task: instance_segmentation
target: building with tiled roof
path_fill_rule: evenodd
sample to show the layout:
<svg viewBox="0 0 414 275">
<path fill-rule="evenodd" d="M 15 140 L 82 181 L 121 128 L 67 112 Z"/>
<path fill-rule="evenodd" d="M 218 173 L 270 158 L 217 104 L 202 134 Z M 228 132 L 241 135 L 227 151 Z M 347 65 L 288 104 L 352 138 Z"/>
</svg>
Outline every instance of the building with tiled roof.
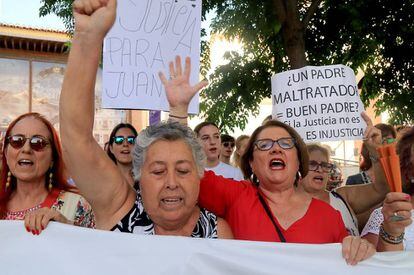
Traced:
<svg viewBox="0 0 414 275">
<path fill-rule="evenodd" d="M 66 32 L 58 30 L 37 28 L 12 24 L 0 23 L 0 136 L 2 135 L 10 122 L 19 115 L 28 112 L 38 112 L 44 115 L 58 128 L 59 98 L 69 50 L 70 37 Z M 94 127 L 94 136 L 102 145 L 108 140 L 109 134 L 113 127 L 121 121 L 130 121 L 132 117 L 129 111 L 109 110 L 99 109 L 100 101 L 101 75 L 99 71 L 97 78 L 96 93 L 96 121 Z"/>
</svg>

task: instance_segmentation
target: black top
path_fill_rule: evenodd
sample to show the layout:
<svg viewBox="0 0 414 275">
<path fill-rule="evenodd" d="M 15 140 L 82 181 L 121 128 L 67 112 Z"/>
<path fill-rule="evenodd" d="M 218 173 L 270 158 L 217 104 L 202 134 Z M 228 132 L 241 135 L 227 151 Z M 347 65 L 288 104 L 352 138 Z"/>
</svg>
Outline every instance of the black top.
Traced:
<svg viewBox="0 0 414 275">
<path fill-rule="evenodd" d="M 155 235 L 153 223 L 145 211 L 143 206 L 142 199 L 140 192 L 137 192 L 137 196 L 134 204 L 130 211 L 110 230 L 115 231 L 129 233 L 149 235 Z M 217 238 L 217 216 L 214 214 L 204 209 L 200 209 L 200 216 L 198 221 L 190 237 L 199 238 Z"/>
</svg>

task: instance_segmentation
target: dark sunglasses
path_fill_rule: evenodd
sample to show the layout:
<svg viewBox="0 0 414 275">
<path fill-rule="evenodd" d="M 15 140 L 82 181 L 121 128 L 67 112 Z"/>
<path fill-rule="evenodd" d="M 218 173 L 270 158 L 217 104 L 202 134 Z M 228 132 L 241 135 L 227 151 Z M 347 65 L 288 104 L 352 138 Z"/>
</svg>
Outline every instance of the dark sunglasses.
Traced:
<svg viewBox="0 0 414 275">
<path fill-rule="evenodd" d="M 29 139 L 29 144 L 32 150 L 37 151 L 41 151 L 51 143 L 44 137 L 39 135 L 37 135 L 30 137 L 25 137 L 24 135 L 16 134 L 18 135 L 13 135 L 6 138 L 7 143 L 11 146 L 16 149 L 20 149 L 21 148 L 25 145 L 27 139 L 28 141 Z"/>
<path fill-rule="evenodd" d="M 132 145 L 135 144 L 135 138 L 137 137 L 133 136 L 129 136 L 127 137 L 121 136 L 115 136 L 113 139 L 115 144 L 119 145 L 123 144 L 125 140 L 130 144 Z"/>
<path fill-rule="evenodd" d="M 320 163 L 316 161 L 309 161 L 309 171 L 317 171 L 320 166 L 323 172 L 330 172 L 333 168 L 333 164 L 325 162 L 322 162 Z"/>
<path fill-rule="evenodd" d="M 285 149 L 290 149 L 294 147 L 295 145 L 295 139 L 293 138 L 281 138 L 277 140 L 267 139 L 261 139 L 254 142 L 256 143 L 254 143 L 259 150 L 263 151 L 267 151 L 271 149 L 276 142 L 278 144 L 280 148 Z"/>
<path fill-rule="evenodd" d="M 221 144 L 225 147 L 229 147 L 230 146 L 232 148 L 234 148 L 235 144 L 234 142 L 224 142 Z"/>
</svg>

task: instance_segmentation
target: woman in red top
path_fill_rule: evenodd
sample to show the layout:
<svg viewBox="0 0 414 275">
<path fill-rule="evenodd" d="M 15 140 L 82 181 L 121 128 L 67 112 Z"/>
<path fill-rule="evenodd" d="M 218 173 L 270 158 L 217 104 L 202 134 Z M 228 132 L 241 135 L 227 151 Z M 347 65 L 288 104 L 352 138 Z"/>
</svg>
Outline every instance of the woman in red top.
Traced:
<svg viewBox="0 0 414 275">
<path fill-rule="evenodd" d="M 308 171 L 308 156 L 305 144 L 293 128 L 281 122 L 272 120 L 260 127 L 253 133 L 241 162 L 243 173 L 252 180 L 240 183 L 240 182 L 225 180 L 207 172 L 202 182 L 199 200 L 200 204 L 226 219 L 229 223 L 233 230 L 235 238 L 247 240 L 266 241 L 278 241 L 300 243 L 340 243 L 348 234 L 339 213 L 327 204 L 312 198 L 308 195 L 297 191 L 298 182 Z"/>
<path fill-rule="evenodd" d="M 241 166 L 244 174 L 250 181 L 237 182 L 216 175 L 212 172 L 206 172 L 200 186 L 199 204 L 220 216 L 225 218 L 232 228 L 235 238 L 245 240 L 308 243 L 316 244 L 342 242 L 343 256 L 349 264 L 354 264 L 375 254 L 375 248 L 365 240 L 348 235 L 339 212 L 324 202 L 313 198 L 307 194 L 297 190 L 298 182 L 308 173 L 308 155 L 305 144 L 297 132 L 291 127 L 281 122 L 272 120 L 255 130 L 250 139 L 245 153 L 242 157 Z M 197 91 L 190 89 L 189 80 L 182 72 L 181 61 L 177 57 L 175 66 L 171 62 L 169 66 L 171 79 L 169 80 L 160 72 L 160 76 L 167 92 L 170 105 L 170 118 L 186 124 L 188 105 L 192 97 Z M 368 125 L 365 136 L 368 140 L 372 138 L 372 125 Z M 189 67 L 190 59 L 186 58 L 186 71 Z"/>
</svg>

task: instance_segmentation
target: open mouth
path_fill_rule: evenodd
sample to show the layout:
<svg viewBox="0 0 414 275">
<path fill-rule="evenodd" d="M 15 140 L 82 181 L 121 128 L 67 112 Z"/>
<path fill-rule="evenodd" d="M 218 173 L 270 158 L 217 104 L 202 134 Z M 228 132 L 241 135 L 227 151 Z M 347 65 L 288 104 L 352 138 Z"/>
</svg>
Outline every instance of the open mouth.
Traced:
<svg viewBox="0 0 414 275">
<path fill-rule="evenodd" d="M 285 162 L 281 159 L 272 159 L 269 164 L 269 167 L 273 170 L 281 170 L 285 168 L 286 166 Z"/>
<path fill-rule="evenodd" d="M 316 176 L 312 179 L 316 182 L 319 183 L 323 183 L 323 177 L 321 176 Z"/>
<path fill-rule="evenodd" d="M 164 207 L 168 209 L 168 208 L 172 208 L 179 207 L 183 202 L 183 198 L 179 197 L 166 197 L 161 199 L 161 202 Z"/>
<path fill-rule="evenodd" d="M 18 165 L 23 166 L 32 166 L 34 163 L 32 161 L 25 159 L 20 160 L 18 161 Z"/>
<path fill-rule="evenodd" d="M 162 199 L 163 202 L 170 203 L 174 203 L 182 201 L 182 198 L 169 198 L 167 199 Z"/>
<path fill-rule="evenodd" d="M 130 154 L 130 151 L 128 150 L 122 150 L 121 153 L 124 154 Z"/>
</svg>

